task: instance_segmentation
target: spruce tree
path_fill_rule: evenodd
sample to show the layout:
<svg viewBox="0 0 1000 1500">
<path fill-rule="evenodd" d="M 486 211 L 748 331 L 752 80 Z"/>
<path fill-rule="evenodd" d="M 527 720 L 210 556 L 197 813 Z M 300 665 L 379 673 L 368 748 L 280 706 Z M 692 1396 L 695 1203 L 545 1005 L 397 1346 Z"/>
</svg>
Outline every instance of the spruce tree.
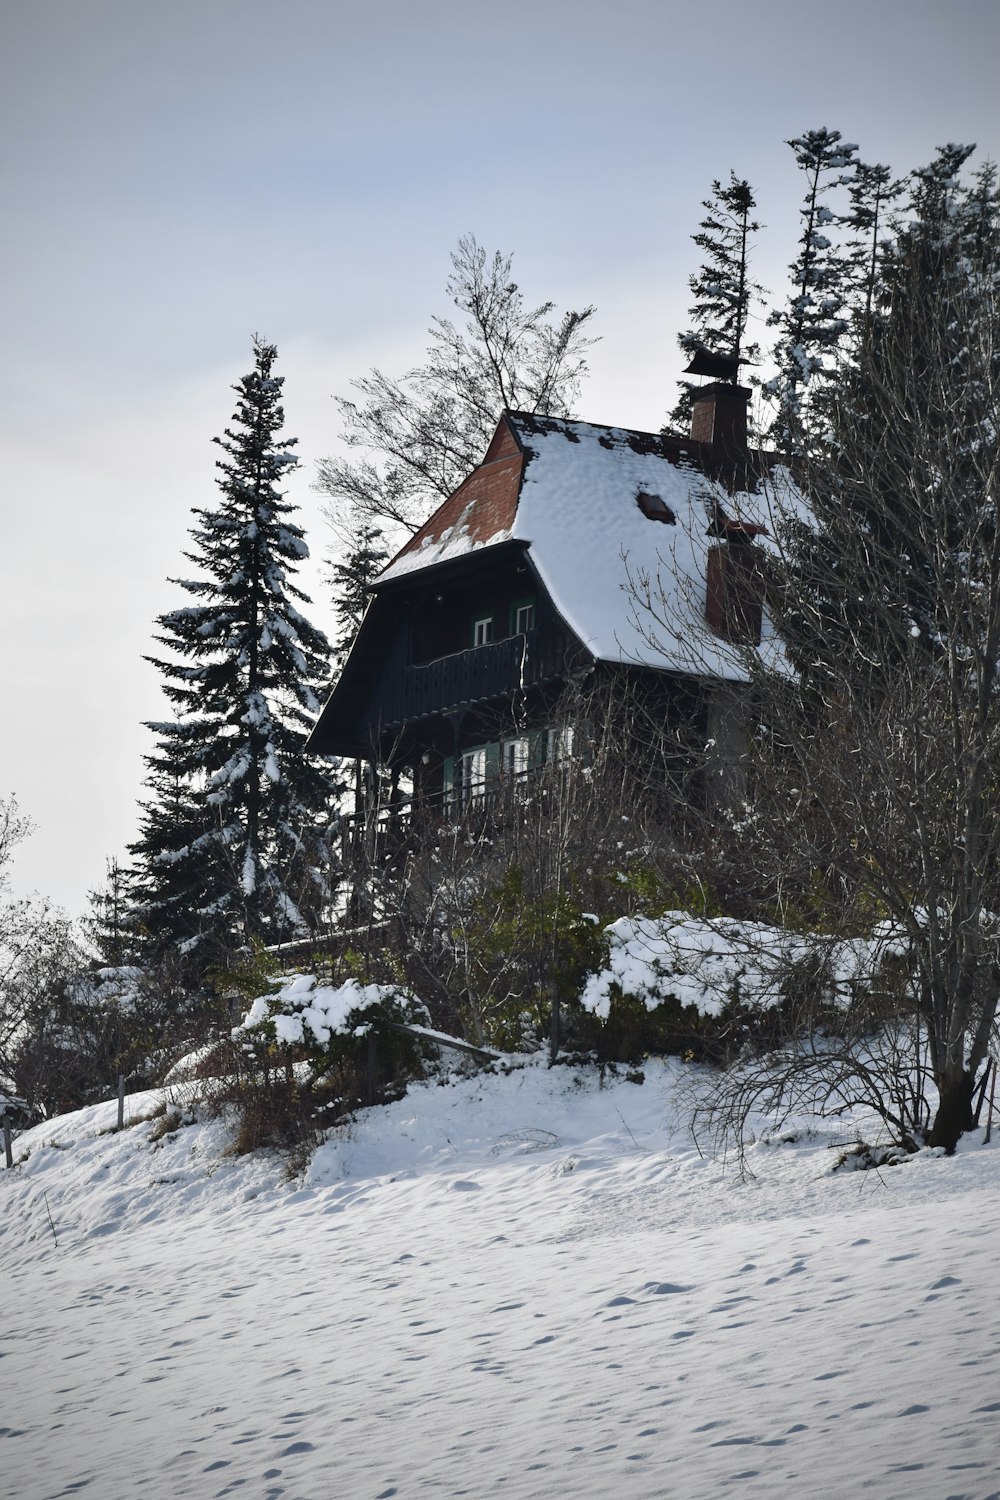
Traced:
<svg viewBox="0 0 1000 1500">
<path fill-rule="evenodd" d="M 764 388 L 778 405 L 770 436 L 783 453 L 791 453 L 808 442 L 810 409 L 822 404 L 819 389 L 834 376 L 836 350 L 849 325 L 845 312 L 851 263 L 827 233 L 838 221 L 838 215 L 824 199 L 831 190 L 852 182 L 858 146 L 842 142 L 840 132 L 823 127 L 788 141 L 800 168 L 806 175 L 807 186 L 801 211 L 802 229 L 797 257 L 790 267 L 793 291 L 785 308 L 774 310 L 767 322 L 779 330 L 774 355 L 779 372 Z"/>
<path fill-rule="evenodd" d="M 156 965 L 172 955 L 184 960 L 190 953 L 194 972 L 203 968 L 209 957 L 221 960 L 231 947 L 229 928 L 220 923 L 207 894 L 226 887 L 230 867 L 217 836 L 217 820 L 211 815 L 201 790 L 202 778 L 193 778 L 188 769 L 181 724 L 173 722 L 156 726 L 161 732 L 154 753 L 145 758 L 147 798 L 141 806 L 140 836 L 128 849 L 134 860 L 132 886 L 144 965 Z"/>
<path fill-rule="evenodd" d="M 162 674 L 165 693 L 177 711 L 176 719 L 148 725 L 158 736 L 157 752 L 148 759 L 152 799 L 146 804 L 142 836 L 132 851 L 140 862 L 147 924 L 171 941 L 216 959 L 240 942 L 284 940 L 303 935 L 316 920 L 324 892 L 324 834 L 333 790 L 329 765 L 306 759 L 303 743 L 319 706 L 316 689 L 328 678 L 329 642 L 295 607 L 308 599 L 290 579 L 309 551 L 279 486 L 297 462 L 294 439 L 282 438 L 281 378 L 272 374 L 277 349 L 256 337 L 254 369 L 235 386 L 237 409 L 219 444 L 224 455 L 217 463 L 221 499 L 216 509 L 196 509 L 189 558 L 198 574 L 174 581 L 194 602 L 159 616 L 157 638 L 169 654 L 150 659 Z"/>
<path fill-rule="evenodd" d="M 970 541 L 970 517 L 993 517 L 983 489 L 983 455 L 995 441 L 997 391 L 1000 386 L 1000 203 L 993 167 L 981 168 L 969 186 L 960 180 L 961 169 L 974 147 L 949 145 L 927 166 L 912 173 L 906 209 L 892 219 L 893 238 L 877 258 L 874 290 L 828 394 L 828 429 L 818 441 L 806 474 L 813 522 L 790 528 L 796 543 L 789 549 L 799 597 L 815 594 L 794 635 L 793 655 L 813 674 L 863 641 L 872 658 L 892 664 L 922 642 L 930 658 L 948 643 L 938 615 L 938 598 L 983 561 L 979 556 L 994 525 L 977 522 L 975 546 Z M 885 629 L 884 611 L 894 614 L 900 634 Z M 845 549 L 847 533 L 862 539 L 864 547 Z M 905 466 L 897 457 L 899 445 L 907 450 Z"/>
<path fill-rule="evenodd" d="M 107 860 L 105 878 L 101 885 L 87 893 L 88 911 L 80 920 L 79 924 L 85 940 L 101 964 L 108 967 L 119 967 L 137 963 L 141 947 L 132 888 L 132 872 L 113 858 Z"/>
<path fill-rule="evenodd" d="M 756 203 L 749 182 L 738 179 L 732 169 L 726 186 L 714 179 L 710 197 L 702 202 L 707 212 L 692 240 L 704 254 L 704 262 L 688 281 L 694 299 L 689 310 L 691 328 L 677 336 L 681 351 L 689 360 L 700 354 L 725 355 L 739 363 L 752 363 L 759 357 L 759 345 L 744 343 L 750 305 L 765 293 L 763 287 L 752 280 L 749 270 L 750 237 L 761 229 L 760 223 L 750 217 Z M 670 425 L 684 431 L 690 426 L 693 383 L 681 381 L 681 397 L 667 418 Z"/>
<path fill-rule="evenodd" d="M 368 602 L 371 585 L 386 564 L 389 555 L 384 545 L 381 530 L 363 517 L 358 517 L 358 529 L 341 558 L 331 561 L 329 572 L 334 591 L 335 611 L 338 627 L 333 653 L 334 666 L 338 671 L 342 668 L 361 623 Z"/>
<path fill-rule="evenodd" d="M 892 179 L 891 168 L 882 164 L 870 164 L 858 161 L 849 185 L 850 208 L 840 221 L 847 232 L 845 251 L 849 266 L 844 298 L 857 338 L 863 337 L 863 331 L 872 315 L 883 275 L 883 261 L 892 244 L 890 217 L 893 203 L 903 191 L 903 182 Z"/>
</svg>

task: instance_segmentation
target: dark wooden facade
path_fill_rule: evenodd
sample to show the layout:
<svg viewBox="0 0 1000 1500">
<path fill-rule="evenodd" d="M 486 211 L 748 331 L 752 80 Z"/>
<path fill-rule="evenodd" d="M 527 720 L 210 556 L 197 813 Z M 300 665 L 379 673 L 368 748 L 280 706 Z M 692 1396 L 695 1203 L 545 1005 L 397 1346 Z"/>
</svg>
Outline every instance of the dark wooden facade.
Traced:
<svg viewBox="0 0 1000 1500">
<path fill-rule="evenodd" d="M 543 729 L 568 678 L 592 666 L 590 658 L 557 615 L 523 544 L 509 543 L 398 577 L 378 589 L 348 662 L 310 743 L 313 750 L 375 762 L 390 771 L 406 766 L 416 789 L 430 796 L 444 792 L 446 779 L 454 785 L 454 763 L 466 750 Z"/>
</svg>

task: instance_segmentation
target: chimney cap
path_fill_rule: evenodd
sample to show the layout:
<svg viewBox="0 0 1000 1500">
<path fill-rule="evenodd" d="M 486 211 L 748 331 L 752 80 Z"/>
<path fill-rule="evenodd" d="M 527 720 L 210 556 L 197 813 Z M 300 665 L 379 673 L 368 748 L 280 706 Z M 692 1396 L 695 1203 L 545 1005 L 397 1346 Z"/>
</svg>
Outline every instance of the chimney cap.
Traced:
<svg viewBox="0 0 1000 1500">
<path fill-rule="evenodd" d="M 691 361 L 683 373 L 708 376 L 713 379 L 736 383 L 739 364 L 748 362 L 729 354 L 713 353 L 703 348 L 699 348 L 694 353 Z"/>
</svg>

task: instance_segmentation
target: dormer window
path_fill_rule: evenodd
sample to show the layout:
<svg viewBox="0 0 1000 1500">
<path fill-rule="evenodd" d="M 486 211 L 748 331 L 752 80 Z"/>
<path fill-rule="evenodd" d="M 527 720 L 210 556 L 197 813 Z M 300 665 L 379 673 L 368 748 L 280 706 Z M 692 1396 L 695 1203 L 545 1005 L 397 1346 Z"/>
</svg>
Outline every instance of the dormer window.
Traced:
<svg viewBox="0 0 1000 1500">
<path fill-rule="evenodd" d="M 676 524 L 676 518 L 673 511 L 659 495 L 648 493 L 640 490 L 637 494 L 637 503 L 644 516 L 651 520 L 655 520 L 667 524 Z"/>
</svg>

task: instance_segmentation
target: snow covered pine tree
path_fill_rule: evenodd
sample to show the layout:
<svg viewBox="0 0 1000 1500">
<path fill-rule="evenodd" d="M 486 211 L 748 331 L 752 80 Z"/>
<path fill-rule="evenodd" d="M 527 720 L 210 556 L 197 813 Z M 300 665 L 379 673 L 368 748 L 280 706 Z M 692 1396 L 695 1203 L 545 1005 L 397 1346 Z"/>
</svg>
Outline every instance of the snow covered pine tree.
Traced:
<svg viewBox="0 0 1000 1500">
<path fill-rule="evenodd" d="M 834 355 L 849 325 L 844 309 L 856 266 L 848 253 L 840 251 L 825 231 L 840 222 L 840 216 L 823 200 L 826 194 L 837 187 L 850 186 L 855 177 L 857 145 L 842 142 L 840 132 L 823 127 L 786 142 L 794 151 L 797 164 L 806 174 L 807 186 L 801 211 L 802 228 L 799 254 L 791 264 L 792 292 L 785 308 L 773 311 L 767 322 L 778 329 L 778 339 L 773 355 L 780 373 L 763 388 L 778 405 L 770 436 L 782 452 L 789 453 L 809 446 L 810 408 L 816 405 L 821 391 L 835 373 Z"/>
<path fill-rule="evenodd" d="M 285 417 L 280 402 L 283 379 L 272 374 L 276 347 L 254 338 L 255 368 L 233 387 L 239 397 L 233 423 L 217 441 L 226 456 L 217 463 L 222 500 L 216 510 L 194 510 L 193 550 L 186 555 L 203 576 L 174 581 L 198 602 L 159 616 L 157 640 L 171 652 L 169 659 L 149 658 L 163 675 L 165 692 L 178 711 L 177 720 L 147 725 L 160 737 L 156 754 L 147 759 L 154 796 L 145 806 L 142 838 L 131 848 L 140 868 L 140 898 L 150 935 L 198 956 L 203 968 L 250 941 L 276 942 L 304 935 L 315 926 L 327 887 L 325 837 L 334 785 L 330 764 L 303 757 L 305 734 L 318 710 L 317 687 L 329 677 L 329 644 L 292 603 L 309 601 L 288 579 L 308 553 L 301 528 L 289 518 L 294 509 L 277 487 L 297 462 L 294 439 L 278 438 Z"/>
<path fill-rule="evenodd" d="M 749 277 L 750 237 L 762 227 L 749 217 L 756 204 L 749 182 L 738 179 L 731 169 L 728 184 L 713 180 L 711 197 L 702 202 L 707 212 L 692 240 L 706 258 L 688 283 L 694 299 L 689 309 L 691 328 L 677 336 L 679 348 L 690 359 L 700 354 L 724 355 L 736 362 L 735 382 L 740 363 L 754 363 L 760 355 L 758 344 L 743 345 L 750 305 L 763 294 L 764 289 Z M 693 383 L 681 381 L 681 397 L 667 418 L 671 427 L 686 434 L 690 430 Z"/>
</svg>

